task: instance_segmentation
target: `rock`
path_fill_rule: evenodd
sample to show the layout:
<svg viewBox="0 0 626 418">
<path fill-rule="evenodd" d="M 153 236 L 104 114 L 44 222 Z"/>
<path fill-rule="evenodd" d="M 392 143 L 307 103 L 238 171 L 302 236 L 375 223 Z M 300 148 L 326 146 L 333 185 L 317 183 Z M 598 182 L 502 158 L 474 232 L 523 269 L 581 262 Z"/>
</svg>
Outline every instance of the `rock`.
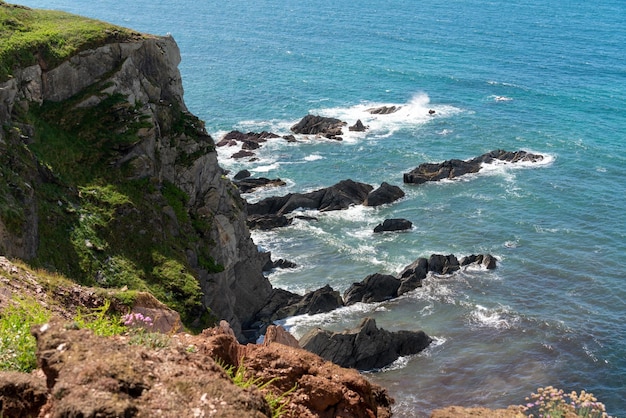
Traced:
<svg viewBox="0 0 626 418">
<path fill-rule="evenodd" d="M 380 187 L 370 192 L 363 204 L 366 206 L 379 206 L 379 205 L 391 203 L 405 196 L 405 194 L 400 187 L 391 185 L 385 182 L 383 182 Z"/>
<path fill-rule="evenodd" d="M 231 158 L 234 159 L 240 159 L 242 158 L 251 157 L 255 155 L 253 152 L 245 150 L 241 150 L 231 155 Z"/>
<path fill-rule="evenodd" d="M 401 282 L 396 295 L 398 296 L 422 286 L 422 281 L 426 278 L 428 271 L 428 260 L 425 258 L 419 258 L 411 264 L 405 267 L 402 272 L 398 276 L 398 278 Z"/>
<path fill-rule="evenodd" d="M 429 257 L 428 263 L 428 270 L 436 274 L 450 274 L 455 271 L 459 270 L 460 266 L 457 258 L 453 254 L 447 255 L 434 254 Z"/>
<path fill-rule="evenodd" d="M 473 254 L 468 256 L 462 257 L 459 261 L 460 266 L 466 266 L 472 264 L 476 264 L 484 266 L 487 269 L 495 269 L 497 261 L 492 255 L 488 254 L 483 254 L 475 255 Z"/>
<path fill-rule="evenodd" d="M 263 268 L 264 273 L 265 272 L 270 271 L 277 268 L 282 269 L 293 268 L 297 267 L 297 264 L 288 260 L 287 260 L 280 258 L 282 259 L 279 259 L 274 261 L 270 259 L 268 261 Z"/>
<path fill-rule="evenodd" d="M 298 340 L 281 326 L 271 325 L 267 328 L 263 344 L 266 346 L 275 343 L 283 344 L 284 345 L 295 348 L 299 348 L 299 344 Z"/>
<path fill-rule="evenodd" d="M 280 227 L 285 227 L 291 225 L 292 220 L 283 215 L 266 214 L 268 215 L 252 215 L 248 217 L 248 227 L 251 229 L 269 230 Z"/>
<path fill-rule="evenodd" d="M 283 138 L 284 139 L 289 143 L 293 143 L 297 142 L 297 141 L 294 135 L 284 135 Z"/>
<path fill-rule="evenodd" d="M 309 134 L 318 135 L 318 134 L 330 139 L 339 139 L 342 134 L 342 127 L 346 125 L 346 123 L 338 119 L 308 114 L 296 124 L 291 127 L 291 131 L 297 134 Z"/>
<path fill-rule="evenodd" d="M 307 314 L 315 314 L 329 312 L 344 305 L 343 301 L 338 291 L 333 290 L 328 284 L 321 288 L 306 294 L 297 303 L 286 306 L 278 310 L 275 316 L 276 319 L 280 319 L 292 316 Z"/>
<path fill-rule="evenodd" d="M 346 306 L 359 302 L 363 302 L 367 303 L 384 301 L 395 297 L 400 285 L 400 280 L 391 275 L 375 273 L 366 277 L 364 280 L 358 283 L 353 283 L 344 293 L 344 302 Z"/>
<path fill-rule="evenodd" d="M 465 161 L 456 159 L 448 160 L 441 163 L 425 163 L 421 165 L 409 172 L 404 174 L 403 178 L 405 183 L 421 184 L 430 181 L 437 181 L 443 179 L 450 179 L 462 176 L 471 173 L 477 173 L 481 168 L 483 163 L 490 163 L 496 160 L 512 163 L 525 162 L 537 162 L 543 160 L 544 156 L 537 154 L 532 154 L 525 151 L 508 152 L 503 150 L 495 150 L 472 159 Z"/>
<path fill-rule="evenodd" d="M 274 288 L 265 306 L 260 309 L 256 316 L 257 323 L 264 324 L 259 326 L 262 328 L 283 317 L 279 317 L 278 312 L 286 307 L 295 305 L 302 301 L 303 296 L 280 288 Z"/>
<path fill-rule="evenodd" d="M 365 318 L 356 329 L 342 332 L 335 332 L 325 331 L 319 328 L 313 329 L 303 336 L 300 340 L 300 346 L 330 361 L 343 367 L 349 367 L 361 370 L 369 370 L 381 368 L 395 361 L 398 357 L 415 354 L 426 348 L 433 340 L 422 331 L 401 331 L 393 333 L 376 327 L 375 319 Z"/>
<path fill-rule="evenodd" d="M 286 183 L 279 178 L 275 179 L 270 179 L 262 177 L 260 178 L 254 178 L 248 177 L 239 180 L 235 179 L 233 182 L 238 188 L 241 193 L 248 193 L 258 188 L 265 187 L 277 187 L 284 186 Z"/>
<path fill-rule="evenodd" d="M 218 146 L 223 143 L 229 144 L 233 142 L 242 142 L 242 149 L 246 149 L 251 150 L 260 148 L 262 142 L 267 142 L 268 139 L 279 138 L 279 136 L 273 133 L 265 131 L 258 133 L 253 132 L 243 133 L 239 131 L 234 130 L 224 135 L 222 139 L 218 142 Z"/>
<path fill-rule="evenodd" d="M 47 401 L 48 395 L 45 378 L 36 375 L 16 372 L 3 372 L 0 372 L 0 416 L 5 417 L 36 417 L 43 406 Z"/>
<path fill-rule="evenodd" d="M 395 231 L 408 230 L 412 228 L 412 222 L 405 219 L 385 219 L 383 223 L 378 225 L 374 228 L 374 232 L 377 233 L 388 231 Z"/>
<path fill-rule="evenodd" d="M 355 125 L 349 127 L 349 131 L 362 132 L 364 132 L 367 128 L 367 127 L 363 125 L 362 121 L 359 118 L 355 124 Z"/>
<path fill-rule="evenodd" d="M 352 417 L 357 418 L 389 418 L 391 414 L 391 406 L 393 399 L 389 397 L 385 389 L 368 381 L 354 369 L 345 369 L 325 360 L 310 352 L 299 348 L 273 343 L 261 345 L 249 344 L 243 347 L 232 338 L 206 329 L 202 335 L 185 341 L 185 345 L 192 343 L 200 352 L 222 359 L 226 365 L 236 367 L 242 366 L 250 376 L 262 382 L 270 382 L 267 389 L 276 395 L 291 391 L 283 410 L 285 417 L 318 418 Z"/>
<path fill-rule="evenodd" d="M 239 171 L 233 178 L 235 180 L 241 180 L 247 178 L 249 178 L 251 175 L 250 171 L 244 169 L 244 170 Z"/>
<path fill-rule="evenodd" d="M 325 211 L 345 209 L 354 204 L 362 204 L 372 189 L 372 186 L 362 183 L 355 182 L 351 180 L 344 180 L 332 186 L 305 194 L 296 193 L 278 197 L 270 197 L 262 200 L 256 203 L 247 205 L 248 215 L 255 215 L 276 214 L 283 215 L 299 208 L 314 209 Z"/>
<path fill-rule="evenodd" d="M 367 109 L 366 111 L 370 113 L 371 114 L 389 114 L 397 112 L 401 107 L 402 106 L 382 106 L 380 107 Z"/>
</svg>

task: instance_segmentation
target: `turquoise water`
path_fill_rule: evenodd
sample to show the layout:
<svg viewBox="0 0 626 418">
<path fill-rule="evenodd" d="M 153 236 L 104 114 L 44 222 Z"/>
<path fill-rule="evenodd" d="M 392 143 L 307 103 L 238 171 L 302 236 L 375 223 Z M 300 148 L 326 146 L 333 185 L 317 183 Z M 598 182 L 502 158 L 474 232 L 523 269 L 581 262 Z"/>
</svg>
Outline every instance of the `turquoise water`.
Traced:
<svg viewBox="0 0 626 418">
<path fill-rule="evenodd" d="M 347 134 L 342 142 L 304 139 L 292 145 L 278 139 L 263 146 L 256 162 L 230 160 L 231 149 L 220 149 L 220 162 L 233 173 L 245 167 L 257 175 L 286 179 L 286 187 L 246 196 L 251 202 L 273 194 L 313 190 L 349 178 L 378 186 L 383 181 L 402 186 L 408 196 L 398 203 L 377 209 L 358 207 L 335 213 L 312 213 L 320 221 L 252 235 L 256 243 L 276 256 L 298 262 L 299 269 L 271 274 L 272 284 L 302 293 L 328 283 L 340 291 L 375 271 L 395 273 L 418 257 L 438 253 L 464 255 L 488 251 L 499 258 L 496 271 L 467 270 L 449 278 L 430 278 L 422 288 L 390 302 L 356 306 L 321 315 L 291 318 L 284 322 L 298 336 L 314 325 L 337 329 L 355 326 L 367 314 L 386 329 L 424 329 L 436 342 L 422 354 L 402 359 L 369 378 L 386 386 L 397 401 L 394 411 L 400 417 L 427 416 L 431 409 L 450 404 L 498 407 L 520 402 L 539 386 L 554 385 L 567 391 L 584 389 L 598 395 L 613 416 L 626 416 L 626 266 L 626 156 L 622 151 L 626 138 L 626 3 L 620 0 L 568 1 L 452 0 L 444 3 L 382 0 L 345 1 L 165 2 L 138 0 L 133 2 L 44 0 L 21 2 L 29 6 L 67 10 L 161 35 L 171 33 L 180 45 L 187 107 L 206 121 L 208 130 L 216 140 L 229 130 L 288 132 L 289 127 L 309 112 L 341 118 L 352 124 L 360 117 L 371 129 L 365 134 Z M 454 181 L 418 186 L 402 185 L 402 174 L 423 162 L 471 158 L 496 148 L 529 150 L 549 156 L 546 163 L 533 166 L 489 166 L 483 173 Z M 387 217 L 404 217 L 414 222 L 414 229 L 406 233 L 373 235 L 372 228 Z M 398 114 L 374 117 L 363 111 L 377 105 L 402 105 Z"/>
</svg>

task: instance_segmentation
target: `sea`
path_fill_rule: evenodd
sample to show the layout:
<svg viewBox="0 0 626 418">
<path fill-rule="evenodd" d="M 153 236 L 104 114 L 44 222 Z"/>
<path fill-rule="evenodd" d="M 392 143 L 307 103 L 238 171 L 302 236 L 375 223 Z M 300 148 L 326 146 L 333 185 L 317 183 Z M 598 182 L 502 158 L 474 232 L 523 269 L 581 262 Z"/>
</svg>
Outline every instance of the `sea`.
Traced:
<svg viewBox="0 0 626 418">
<path fill-rule="evenodd" d="M 401 187 L 406 194 L 400 201 L 376 208 L 357 206 L 337 212 L 298 211 L 318 221 L 295 220 L 292 226 L 251 234 L 259 248 L 296 263 L 299 267 L 269 273 L 272 285 L 302 294 L 328 284 L 340 292 L 374 272 L 394 274 L 418 258 L 438 254 L 493 254 L 499 262 L 495 270 L 470 268 L 445 277 L 428 277 L 421 288 L 387 302 L 355 305 L 324 314 L 299 316 L 280 321 L 298 338 L 315 326 L 337 331 L 356 327 L 364 317 L 374 317 L 378 326 L 388 330 L 423 330 L 435 340 L 423 353 L 401 358 L 382 370 L 365 372 L 369 380 L 385 386 L 396 401 L 392 411 L 396 417 L 427 417 L 433 409 L 449 405 L 500 407 L 521 403 L 539 387 L 551 385 L 566 391 L 592 391 L 614 417 L 626 417 L 626 14 L 625 0 L 466 0 L 430 1 L 400 0 L 299 0 L 213 1 L 20 0 L 25 6 L 68 11 L 154 34 L 173 36 L 179 45 L 186 105 L 203 120 L 216 143 L 228 131 L 290 133 L 290 127 L 308 114 L 339 118 L 351 125 L 359 119 L 370 128 L 365 132 L 344 132 L 343 141 L 297 136 L 297 143 L 273 138 L 256 151 L 256 160 L 231 158 L 237 147 L 219 148 L 219 163 L 233 175 L 244 168 L 257 177 L 282 178 L 287 185 L 243 195 L 250 203 L 274 195 L 316 190 L 349 178 L 378 187 L 383 181 Z M 425 162 L 472 158 L 495 149 L 531 151 L 547 157 L 539 164 L 490 164 L 478 173 L 451 180 L 419 185 L 403 184 L 403 174 Z M 414 227 L 406 232 L 374 234 L 372 229 L 386 218 L 406 218 Z M 394 105 L 401 109 L 390 115 L 371 115 L 366 109 Z"/>
</svg>

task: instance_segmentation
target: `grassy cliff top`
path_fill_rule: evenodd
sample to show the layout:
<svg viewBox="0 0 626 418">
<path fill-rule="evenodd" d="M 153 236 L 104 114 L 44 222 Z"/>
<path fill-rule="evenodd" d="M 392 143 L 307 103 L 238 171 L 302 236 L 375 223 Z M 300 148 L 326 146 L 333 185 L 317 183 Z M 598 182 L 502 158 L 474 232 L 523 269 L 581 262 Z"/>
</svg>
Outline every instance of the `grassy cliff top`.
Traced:
<svg viewBox="0 0 626 418">
<path fill-rule="evenodd" d="M 38 62 L 44 66 L 52 68 L 66 59 L 80 51 L 93 48 L 112 41 L 125 41 L 141 37 L 138 33 L 127 29 L 103 22 L 63 12 L 55 11 L 31 9 L 23 6 L 10 4 L 0 0 L 0 82 L 5 81 L 10 78 L 15 68 L 30 66 Z"/>
</svg>

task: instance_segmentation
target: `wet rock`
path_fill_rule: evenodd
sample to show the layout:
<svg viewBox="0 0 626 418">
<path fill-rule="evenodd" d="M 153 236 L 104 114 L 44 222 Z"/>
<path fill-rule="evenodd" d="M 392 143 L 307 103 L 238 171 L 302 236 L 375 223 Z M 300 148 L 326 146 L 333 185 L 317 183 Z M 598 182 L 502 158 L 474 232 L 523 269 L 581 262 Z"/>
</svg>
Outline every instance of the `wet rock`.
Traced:
<svg viewBox="0 0 626 418">
<path fill-rule="evenodd" d="M 419 258 L 411 264 L 405 267 L 402 272 L 398 276 L 398 278 L 401 282 L 397 292 L 398 296 L 422 286 L 422 281 L 426 278 L 428 271 L 428 260 L 425 258 Z"/>
<path fill-rule="evenodd" d="M 297 264 L 294 262 L 287 260 L 280 258 L 282 259 L 274 260 L 269 260 L 263 268 L 263 271 L 270 271 L 274 269 L 289 269 L 296 268 Z"/>
<path fill-rule="evenodd" d="M 244 169 L 244 170 L 239 171 L 233 178 L 235 180 L 241 180 L 250 177 L 251 175 L 250 171 Z"/>
<path fill-rule="evenodd" d="M 308 114 L 296 124 L 291 127 L 291 131 L 297 134 L 306 134 L 321 135 L 330 139 L 339 139 L 342 134 L 342 128 L 347 123 L 335 118 L 325 117 Z"/>
<path fill-rule="evenodd" d="M 355 124 L 349 127 L 349 131 L 362 132 L 366 131 L 367 127 L 363 125 L 362 121 L 359 118 Z"/>
<path fill-rule="evenodd" d="M 363 204 L 366 206 L 378 206 L 391 203 L 405 196 L 405 194 L 400 187 L 396 186 L 383 182 L 380 187 L 370 192 Z"/>
<path fill-rule="evenodd" d="M 466 266 L 472 264 L 482 265 L 487 269 L 495 269 L 497 265 L 496 258 L 489 254 L 483 254 L 475 255 L 473 254 L 468 256 L 462 257 L 459 261 L 460 266 Z"/>
<path fill-rule="evenodd" d="M 256 178 L 249 177 L 238 180 L 236 178 L 233 182 L 239 189 L 240 193 L 248 193 L 256 189 L 263 187 L 278 187 L 286 185 L 284 181 L 279 178 L 275 179 L 269 179 L 264 177 Z"/>
<path fill-rule="evenodd" d="M 397 112 L 401 107 L 402 106 L 382 106 L 380 107 L 367 109 L 366 111 L 370 113 L 371 114 L 389 114 Z"/>
<path fill-rule="evenodd" d="M 399 357 L 418 353 L 427 347 L 433 340 L 422 331 L 405 331 L 391 332 L 377 328 L 375 320 L 371 318 L 365 318 L 357 328 L 342 332 L 332 332 L 323 330 L 319 328 L 313 329 L 303 336 L 300 340 L 300 346 L 330 361 L 343 367 L 349 367 L 361 370 L 369 370 L 383 367 L 393 362 Z"/>
<path fill-rule="evenodd" d="M 338 291 L 335 291 L 331 286 L 327 285 L 326 286 L 306 294 L 297 303 L 286 306 L 280 309 L 275 315 L 276 319 L 280 319 L 292 316 L 307 314 L 315 314 L 329 312 L 344 305 L 343 301 Z"/>
<path fill-rule="evenodd" d="M 269 230 L 281 227 L 289 226 L 292 222 L 292 220 L 283 215 L 268 214 L 266 215 L 250 215 L 248 218 L 248 227 L 251 229 Z"/>
<path fill-rule="evenodd" d="M 232 154 L 231 158 L 234 159 L 239 159 L 249 157 L 251 157 L 255 155 L 253 152 L 245 150 L 241 150 L 237 152 L 233 154 Z"/>
<path fill-rule="evenodd" d="M 344 302 L 346 306 L 359 302 L 369 303 L 372 302 L 378 302 L 390 299 L 396 296 L 401 281 L 391 275 L 376 273 L 366 277 L 362 282 L 354 283 L 344 292 Z"/>
<path fill-rule="evenodd" d="M 374 228 L 374 232 L 377 233 L 383 232 L 398 231 L 407 230 L 411 229 L 413 225 L 411 221 L 404 219 L 385 219 L 383 223 L 378 225 Z"/>
<path fill-rule="evenodd" d="M 436 274 L 449 274 L 460 269 L 459 262 L 455 255 L 452 254 L 448 255 L 432 254 L 428 261 L 428 270 Z"/>
</svg>

